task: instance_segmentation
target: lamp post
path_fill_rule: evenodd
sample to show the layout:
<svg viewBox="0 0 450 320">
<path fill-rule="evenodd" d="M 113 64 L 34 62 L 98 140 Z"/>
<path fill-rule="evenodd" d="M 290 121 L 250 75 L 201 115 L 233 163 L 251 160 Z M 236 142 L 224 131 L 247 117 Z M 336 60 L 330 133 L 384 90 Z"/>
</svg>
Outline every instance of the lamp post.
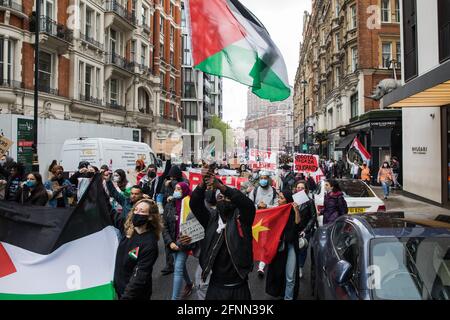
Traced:
<svg viewBox="0 0 450 320">
<path fill-rule="evenodd" d="M 39 172 L 38 149 L 38 104 L 39 96 L 38 92 L 39 88 L 39 47 L 40 25 L 40 12 L 41 10 L 40 1 L 36 1 L 35 22 L 35 55 L 34 86 L 34 100 L 33 131 L 33 151 L 32 170 L 35 172 Z"/>
<path fill-rule="evenodd" d="M 302 80 L 301 83 L 303 87 L 303 128 L 303 145 L 307 144 L 306 143 L 306 90 L 307 82 L 306 80 Z"/>
</svg>

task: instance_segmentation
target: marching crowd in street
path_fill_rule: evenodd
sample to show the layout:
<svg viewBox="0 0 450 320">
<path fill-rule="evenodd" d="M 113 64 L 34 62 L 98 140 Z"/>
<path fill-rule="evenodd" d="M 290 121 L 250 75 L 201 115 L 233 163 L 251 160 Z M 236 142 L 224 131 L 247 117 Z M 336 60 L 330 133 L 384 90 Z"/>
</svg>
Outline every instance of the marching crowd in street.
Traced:
<svg viewBox="0 0 450 320">
<path fill-rule="evenodd" d="M 97 168 L 84 161 L 79 163 L 78 171 L 68 178 L 64 178 L 64 168 L 53 161 L 45 180 L 38 172 L 25 173 L 23 165 L 4 155 L 0 160 L 0 200 L 16 202 L 26 205 L 48 206 L 54 208 L 67 208 L 76 204 L 82 197 L 90 182 L 97 173 L 102 175 L 105 192 L 109 200 L 112 220 L 121 234 L 115 262 L 114 283 L 118 299 L 150 299 L 152 294 L 152 277 L 154 264 L 158 258 L 158 240 L 163 239 L 165 247 L 165 268 L 157 271 L 166 276 L 173 275 L 172 300 L 187 299 L 196 288 L 197 299 L 228 300 L 252 299 L 248 284 L 248 276 L 254 265 L 252 250 L 252 226 L 256 211 L 292 203 L 291 213 L 279 241 L 277 254 L 268 266 L 258 261 L 257 268 L 258 275 L 266 281 L 265 292 L 274 297 L 289 300 L 296 299 L 307 255 L 308 243 L 318 226 L 317 215 L 323 215 L 323 224 L 331 223 L 349 210 L 337 180 L 346 174 L 344 161 L 321 161 L 320 166 L 327 179 L 325 183 L 326 194 L 323 209 L 318 213 L 311 196 L 317 187 L 315 179 L 311 175 L 295 174 L 289 165 L 282 165 L 280 174 L 274 175 L 270 172 L 250 169 L 243 165 L 238 169 L 240 176 L 249 178 L 239 190 L 225 185 L 216 176 L 215 168 L 204 164 L 202 170 L 202 182 L 193 190 L 181 171 L 186 167 L 173 165 L 167 160 L 164 171 L 160 176 L 154 163 L 148 166 L 141 160 L 137 160 L 135 169 L 132 173 L 121 169 L 111 172 L 107 165 Z M 181 232 L 179 222 L 187 212 L 194 215 L 205 231 L 204 239 L 191 244 L 191 238 Z M 386 162 L 379 170 L 378 179 L 387 198 L 390 185 L 397 182 L 398 160 L 394 159 L 392 165 Z M 360 165 L 356 161 L 350 165 L 351 177 L 370 182 L 372 177 L 366 163 Z M 310 199 L 301 205 L 295 204 L 293 194 L 304 190 Z M 195 275 L 190 275 L 186 267 L 186 259 L 198 259 L 198 265 Z"/>
</svg>

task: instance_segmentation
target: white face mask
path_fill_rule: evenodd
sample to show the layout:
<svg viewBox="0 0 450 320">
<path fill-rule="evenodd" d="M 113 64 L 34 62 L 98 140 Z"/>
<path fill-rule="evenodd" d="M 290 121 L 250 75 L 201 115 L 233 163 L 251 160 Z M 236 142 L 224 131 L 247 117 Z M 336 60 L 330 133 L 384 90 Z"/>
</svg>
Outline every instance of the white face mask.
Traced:
<svg viewBox="0 0 450 320">
<path fill-rule="evenodd" d="M 120 176 L 116 175 L 113 176 L 113 181 L 116 182 L 116 183 L 121 181 Z"/>
</svg>

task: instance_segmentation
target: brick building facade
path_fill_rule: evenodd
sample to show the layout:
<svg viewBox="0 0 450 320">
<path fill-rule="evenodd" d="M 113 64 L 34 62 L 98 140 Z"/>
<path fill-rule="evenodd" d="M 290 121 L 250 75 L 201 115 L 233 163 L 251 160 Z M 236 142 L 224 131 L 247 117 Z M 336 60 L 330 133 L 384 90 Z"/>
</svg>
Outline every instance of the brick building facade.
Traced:
<svg viewBox="0 0 450 320">
<path fill-rule="evenodd" d="M 40 32 L 39 100 L 39 116 L 67 120 L 141 129 L 140 140 L 152 146 L 158 154 L 170 151 L 174 142 L 164 143 L 171 133 L 182 127 L 181 94 L 181 0 L 42 0 L 41 5 Z M 0 37 L 2 48 L 0 52 L 0 108 L 2 113 L 33 115 L 35 20 L 33 16 L 36 2 L 28 0 L 7 0 L 0 3 Z"/>
<path fill-rule="evenodd" d="M 300 50 L 300 61 L 296 76 L 294 91 L 294 116 L 295 144 L 300 146 L 303 141 L 304 115 L 306 126 L 314 127 L 315 144 L 310 146 L 310 151 L 332 158 L 340 158 L 346 155 L 346 149 L 356 135 L 372 154 L 374 166 L 393 153 L 400 157 L 401 143 L 401 114 L 394 110 L 380 110 L 379 102 L 369 98 L 381 80 L 401 76 L 399 58 L 401 54 L 400 35 L 400 14 L 397 0 L 335 0 L 331 1 L 313 0 L 311 13 L 305 12 L 304 19 L 303 41 Z"/>
</svg>

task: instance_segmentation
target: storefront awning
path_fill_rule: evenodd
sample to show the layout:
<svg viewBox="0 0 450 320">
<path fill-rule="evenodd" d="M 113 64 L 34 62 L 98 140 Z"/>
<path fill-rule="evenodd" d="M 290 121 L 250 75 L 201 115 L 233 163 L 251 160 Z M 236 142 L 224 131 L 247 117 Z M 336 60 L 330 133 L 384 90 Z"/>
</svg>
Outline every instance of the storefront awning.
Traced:
<svg viewBox="0 0 450 320">
<path fill-rule="evenodd" d="M 373 133 L 372 138 L 371 147 L 391 147 L 391 136 L 392 128 L 376 128 L 378 129 L 373 129 Z"/>
<path fill-rule="evenodd" d="M 444 106 L 450 104 L 450 59 L 435 69 L 408 82 L 403 86 L 395 90 L 383 97 L 383 107 L 433 107 Z"/>
<path fill-rule="evenodd" d="M 352 143 L 357 134 L 356 133 L 352 133 L 343 138 L 335 148 L 335 150 L 345 150 L 348 146 L 348 145 Z"/>
</svg>

